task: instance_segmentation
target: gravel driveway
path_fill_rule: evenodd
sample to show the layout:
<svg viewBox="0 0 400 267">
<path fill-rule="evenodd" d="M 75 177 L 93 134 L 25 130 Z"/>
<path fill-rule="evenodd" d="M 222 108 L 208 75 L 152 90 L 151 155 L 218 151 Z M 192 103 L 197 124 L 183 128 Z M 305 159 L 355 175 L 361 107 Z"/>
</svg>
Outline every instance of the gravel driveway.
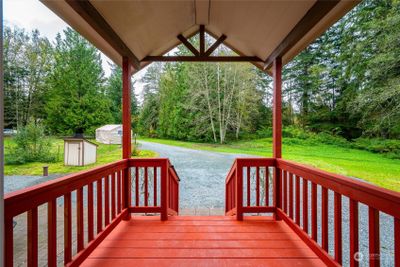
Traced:
<svg viewBox="0 0 400 267">
<path fill-rule="evenodd" d="M 236 157 L 247 157 L 244 155 L 212 152 L 206 151 L 196 150 L 148 142 L 140 141 L 140 149 L 151 150 L 157 152 L 160 157 L 168 157 L 174 166 L 181 180 L 180 185 L 180 198 L 179 202 L 181 210 L 190 209 L 212 209 L 223 210 L 225 198 L 225 179 Z"/>
</svg>

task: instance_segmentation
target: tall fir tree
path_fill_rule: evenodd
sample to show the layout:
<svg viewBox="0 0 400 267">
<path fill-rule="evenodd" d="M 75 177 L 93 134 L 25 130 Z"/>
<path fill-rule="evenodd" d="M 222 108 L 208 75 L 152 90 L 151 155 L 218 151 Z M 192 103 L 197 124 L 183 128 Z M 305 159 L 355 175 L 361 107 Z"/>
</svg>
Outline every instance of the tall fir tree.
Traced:
<svg viewBox="0 0 400 267">
<path fill-rule="evenodd" d="M 75 132 L 83 132 L 90 135 L 94 135 L 94 130 L 99 126 L 113 122 L 112 114 L 110 111 L 111 101 L 105 96 L 104 75 L 101 64 L 101 60 L 99 52 L 86 40 L 73 30 L 69 28 L 64 31 L 64 38 L 59 34 L 56 41 L 54 65 L 49 80 L 49 85 L 48 100 L 46 104 L 47 117 L 45 121 L 48 128 L 55 134 L 71 134 Z"/>
</svg>

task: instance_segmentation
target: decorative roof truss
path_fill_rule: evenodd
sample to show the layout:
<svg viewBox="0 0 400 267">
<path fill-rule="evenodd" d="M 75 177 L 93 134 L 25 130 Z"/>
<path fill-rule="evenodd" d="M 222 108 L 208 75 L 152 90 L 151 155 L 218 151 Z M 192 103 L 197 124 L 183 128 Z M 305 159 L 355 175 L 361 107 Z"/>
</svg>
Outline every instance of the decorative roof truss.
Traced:
<svg viewBox="0 0 400 267">
<path fill-rule="evenodd" d="M 199 30 L 199 50 L 192 45 L 181 33 L 177 37 L 181 42 L 194 56 L 148 56 L 141 60 L 143 62 L 153 62 L 157 61 L 162 62 L 173 62 L 177 61 L 184 62 L 264 62 L 259 57 L 255 56 L 212 56 L 212 53 L 226 40 L 227 36 L 223 34 L 206 50 L 205 47 L 205 25 L 200 25 Z"/>
</svg>

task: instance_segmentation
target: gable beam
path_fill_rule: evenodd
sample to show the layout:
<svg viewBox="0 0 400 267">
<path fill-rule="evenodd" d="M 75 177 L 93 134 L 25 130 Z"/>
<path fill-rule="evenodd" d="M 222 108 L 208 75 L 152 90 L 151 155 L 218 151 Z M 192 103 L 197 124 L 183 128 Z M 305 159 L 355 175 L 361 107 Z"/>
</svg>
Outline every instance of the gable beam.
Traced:
<svg viewBox="0 0 400 267">
<path fill-rule="evenodd" d="M 207 56 L 147 56 L 141 61 L 144 62 L 263 62 L 263 60 L 255 56 L 211 56 L 213 57 Z"/>
<path fill-rule="evenodd" d="M 182 43 L 185 47 L 189 49 L 195 56 L 199 56 L 200 53 L 198 51 L 182 34 L 179 34 L 177 37 Z"/>
<path fill-rule="evenodd" d="M 227 36 L 223 34 L 224 35 L 221 35 L 205 53 L 204 56 L 209 56 L 224 42 L 227 37 Z"/>
<path fill-rule="evenodd" d="M 135 69 L 138 70 L 140 69 L 140 61 L 127 46 L 121 39 L 119 36 L 106 21 L 102 16 L 91 3 L 87 0 L 66 0 L 69 6 L 83 18 L 101 37 L 123 57 L 127 57 Z"/>
<path fill-rule="evenodd" d="M 287 52 L 299 41 L 323 18 L 341 1 L 339 0 L 318 0 L 309 10 L 305 15 L 296 25 L 292 30 L 279 45 L 268 57 L 265 61 L 264 65 L 264 69 L 269 69 L 273 62 L 277 57 L 281 57 Z"/>
<path fill-rule="evenodd" d="M 203 56 L 205 51 L 205 27 L 204 25 L 200 25 L 199 34 L 200 40 L 199 44 L 200 42 L 200 55 Z"/>
</svg>

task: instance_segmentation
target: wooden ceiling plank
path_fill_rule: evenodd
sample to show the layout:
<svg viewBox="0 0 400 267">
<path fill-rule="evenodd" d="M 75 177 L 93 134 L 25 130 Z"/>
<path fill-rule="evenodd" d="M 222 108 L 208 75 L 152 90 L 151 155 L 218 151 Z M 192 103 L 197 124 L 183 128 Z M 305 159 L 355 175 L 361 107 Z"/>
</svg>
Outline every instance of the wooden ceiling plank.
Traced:
<svg viewBox="0 0 400 267">
<path fill-rule="evenodd" d="M 131 63 L 136 70 L 140 70 L 140 62 L 139 60 L 122 40 L 119 36 L 96 9 L 88 0 L 66 0 L 69 6 L 83 18 L 101 37 L 123 57 L 125 56 L 128 57 Z"/>
<path fill-rule="evenodd" d="M 222 34 L 209 48 L 205 53 L 204 56 L 209 56 L 224 42 L 227 37 L 226 35 Z"/>
<path fill-rule="evenodd" d="M 263 62 L 263 60 L 255 56 L 212 56 L 214 57 L 206 56 L 147 56 L 141 61 L 144 62 Z"/>
<path fill-rule="evenodd" d="M 275 58 L 281 57 L 288 51 L 298 42 L 300 41 L 303 36 L 307 33 L 322 19 L 341 1 L 339 0 L 318 0 L 309 10 L 304 16 L 296 25 L 285 38 L 267 58 L 264 65 L 264 69 L 268 69 L 272 64 Z"/>
</svg>

